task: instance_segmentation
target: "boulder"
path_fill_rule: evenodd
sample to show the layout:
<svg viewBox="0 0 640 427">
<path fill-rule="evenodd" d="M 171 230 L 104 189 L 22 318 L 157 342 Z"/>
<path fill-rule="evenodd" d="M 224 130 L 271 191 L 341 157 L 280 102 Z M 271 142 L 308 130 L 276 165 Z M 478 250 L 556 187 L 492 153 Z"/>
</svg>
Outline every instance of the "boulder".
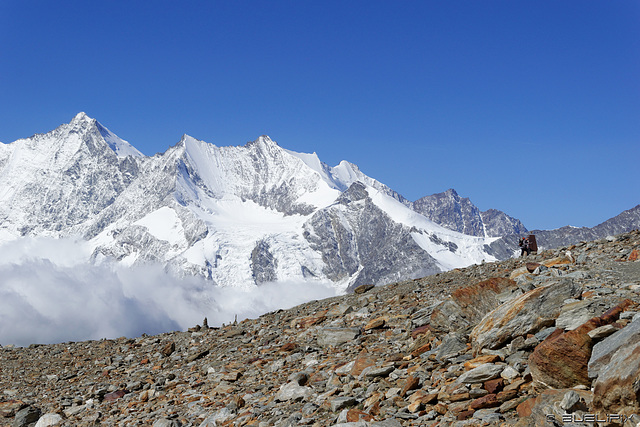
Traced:
<svg viewBox="0 0 640 427">
<path fill-rule="evenodd" d="M 329 327 L 318 330 L 317 342 L 321 347 L 337 346 L 349 342 L 350 342 L 360 335 L 360 329 L 356 328 L 336 328 Z"/>
<path fill-rule="evenodd" d="M 499 377 L 505 366 L 503 365 L 498 365 L 490 363 L 480 365 L 480 366 L 464 373 L 456 380 L 456 383 L 480 383 L 494 379 Z"/>
<path fill-rule="evenodd" d="M 606 311 L 620 303 L 624 299 L 613 297 L 604 297 L 602 298 L 591 298 L 567 304 L 563 307 L 556 321 L 555 326 L 560 329 L 569 330 L 575 329 L 592 318 L 600 316 Z"/>
<path fill-rule="evenodd" d="M 563 303 L 566 299 L 576 297 L 581 294 L 581 287 L 569 279 L 554 281 L 545 286 L 533 289 L 518 297 L 499 306 L 488 313 L 471 332 L 470 336 L 474 350 L 476 354 L 484 348 L 495 349 L 504 345 L 514 338 L 535 333 L 544 328 L 553 325 L 561 310 Z"/>
<path fill-rule="evenodd" d="M 623 347 L 634 345 L 640 341 L 640 318 L 617 332 L 611 335 L 595 345 L 592 351 L 591 357 L 588 364 L 588 374 L 589 378 L 596 378 L 602 368 L 607 366 L 616 352 Z"/>
<path fill-rule="evenodd" d="M 63 422 L 62 416 L 56 413 L 47 413 L 38 419 L 37 424 L 36 422 L 35 427 L 49 427 L 61 425 Z"/>
<path fill-rule="evenodd" d="M 460 331 L 465 331 L 470 328 L 498 305 L 511 298 L 522 293 L 514 281 L 506 278 L 492 278 L 470 286 L 453 291 L 452 296 L 432 311 L 430 324 L 432 329 L 439 332 Z"/>
<path fill-rule="evenodd" d="M 618 349 L 612 356 L 609 363 L 601 368 L 598 376 L 594 383 L 594 394 L 593 405 L 595 410 L 602 414 L 615 414 L 632 415 L 640 412 L 640 341 L 633 344 L 625 345 Z"/>
<path fill-rule="evenodd" d="M 300 386 L 297 382 L 293 381 L 288 383 L 281 386 L 275 398 L 276 401 L 288 401 L 290 400 L 295 401 L 302 400 L 311 395 L 313 392 L 311 388 L 304 386 Z"/>
<path fill-rule="evenodd" d="M 519 425 L 541 426 L 562 425 L 566 424 L 563 420 L 563 415 L 566 416 L 574 411 L 579 410 L 586 411 L 593 399 L 593 395 L 590 391 L 567 389 L 556 389 L 552 390 L 546 390 L 539 394 L 534 400 L 530 399 L 527 401 L 528 407 L 521 413 L 519 409 L 518 413 L 524 417 L 528 417 L 528 423 L 518 424 Z M 567 402 L 572 402 L 572 407 L 568 409 L 563 408 L 563 405 L 567 405 Z M 549 417 L 555 418 L 555 423 L 547 418 Z"/>
<path fill-rule="evenodd" d="M 562 333 L 558 330 L 535 348 L 529 359 L 529 367 L 535 383 L 540 386 L 562 389 L 580 385 L 591 386 L 591 381 L 588 374 L 588 365 L 591 357 L 593 342 L 588 333 L 599 327 L 616 321 L 623 310 L 633 303 L 629 299 L 625 301 L 607 312 L 600 317 L 593 318 L 576 329 Z"/>
</svg>

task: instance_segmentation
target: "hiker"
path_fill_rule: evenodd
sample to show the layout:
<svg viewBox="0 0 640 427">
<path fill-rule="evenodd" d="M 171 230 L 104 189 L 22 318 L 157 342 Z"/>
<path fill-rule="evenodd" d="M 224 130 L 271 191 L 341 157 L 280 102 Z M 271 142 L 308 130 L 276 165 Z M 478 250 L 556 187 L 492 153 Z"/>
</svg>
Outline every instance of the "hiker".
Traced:
<svg viewBox="0 0 640 427">
<path fill-rule="evenodd" d="M 520 256 L 522 256 L 526 253 L 527 257 L 529 255 L 531 251 L 529 242 L 528 238 L 522 236 L 519 240 L 519 247 L 521 248 L 521 252 Z"/>
</svg>

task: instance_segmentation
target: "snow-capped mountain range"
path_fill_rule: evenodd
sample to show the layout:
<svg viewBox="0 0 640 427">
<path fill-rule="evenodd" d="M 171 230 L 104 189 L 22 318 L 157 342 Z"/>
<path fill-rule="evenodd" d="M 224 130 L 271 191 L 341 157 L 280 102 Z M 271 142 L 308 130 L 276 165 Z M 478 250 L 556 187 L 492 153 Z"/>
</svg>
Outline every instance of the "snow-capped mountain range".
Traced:
<svg viewBox="0 0 640 427">
<path fill-rule="evenodd" d="M 289 280 L 326 280 L 342 290 L 366 283 L 382 284 L 496 259 L 489 245 L 500 236 L 527 231 L 520 222 L 499 211 L 480 212 L 466 199 L 462 199 L 452 190 L 411 202 L 385 185 L 361 172 L 356 165 L 343 161 L 333 168 L 325 164 L 315 155 L 287 151 L 265 135 L 243 146 L 220 147 L 186 136 L 163 153 L 148 157 L 82 112 L 71 121 L 50 132 L 0 146 L 0 244 L 30 236 L 74 239 L 87 247 L 88 258 L 94 263 L 114 263 L 127 266 L 145 263 L 160 263 L 168 270 L 181 275 L 201 275 L 219 285 L 248 287 L 267 282 Z"/>
</svg>

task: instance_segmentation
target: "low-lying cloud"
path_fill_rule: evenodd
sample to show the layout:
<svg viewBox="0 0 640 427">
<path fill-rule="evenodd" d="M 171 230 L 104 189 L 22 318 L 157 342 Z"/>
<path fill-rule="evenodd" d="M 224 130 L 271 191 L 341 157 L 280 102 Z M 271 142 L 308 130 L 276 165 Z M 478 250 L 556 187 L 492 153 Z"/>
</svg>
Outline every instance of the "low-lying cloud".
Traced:
<svg viewBox="0 0 640 427">
<path fill-rule="evenodd" d="M 307 301 L 335 296 L 336 290 L 328 284 L 313 282 L 282 282 L 262 285 L 249 290 L 236 288 L 220 288 L 200 277 L 178 278 L 167 273 L 158 265 L 149 265 L 127 268 L 110 265 L 93 265 L 87 262 L 88 252 L 81 242 L 36 238 L 28 238 L 0 246 L 0 345 L 14 344 L 22 346 L 34 343 L 49 343 L 118 337 L 123 336 L 131 337 L 184 329 L 201 323 L 206 315 L 210 325 L 218 325 L 238 319 L 252 318 L 279 308 L 288 308 Z"/>
</svg>

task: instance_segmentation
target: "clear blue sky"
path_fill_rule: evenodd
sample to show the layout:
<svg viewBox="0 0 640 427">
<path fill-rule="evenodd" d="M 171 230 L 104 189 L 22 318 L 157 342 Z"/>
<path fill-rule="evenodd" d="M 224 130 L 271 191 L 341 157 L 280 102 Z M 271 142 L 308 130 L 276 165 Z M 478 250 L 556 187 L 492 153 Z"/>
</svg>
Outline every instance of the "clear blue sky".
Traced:
<svg viewBox="0 0 640 427">
<path fill-rule="evenodd" d="M 1 0 L 0 5 L 0 141 L 5 143 L 51 130 L 83 110 L 148 155 L 167 150 L 184 133 L 217 145 L 240 145 L 266 133 L 285 148 L 303 152 L 317 152 L 322 161 L 334 166 L 344 158 L 412 200 L 453 187 L 483 210 L 496 208 L 522 220 L 528 228 L 553 228 L 565 225 L 592 226 L 640 203 L 640 1 L 324 1 L 57 1 Z"/>
</svg>

